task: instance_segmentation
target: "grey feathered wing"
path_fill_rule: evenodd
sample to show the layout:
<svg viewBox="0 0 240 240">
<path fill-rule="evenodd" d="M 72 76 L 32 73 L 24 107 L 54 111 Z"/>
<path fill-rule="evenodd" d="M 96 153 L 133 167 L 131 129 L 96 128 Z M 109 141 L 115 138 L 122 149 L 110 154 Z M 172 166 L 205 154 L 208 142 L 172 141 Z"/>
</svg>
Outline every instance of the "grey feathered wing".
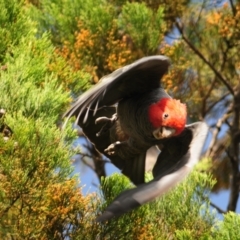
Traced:
<svg viewBox="0 0 240 240">
<path fill-rule="evenodd" d="M 103 128 L 102 124 L 95 124 L 95 120 L 99 117 L 106 117 L 111 118 L 114 113 L 116 113 L 116 108 L 111 106 L 122 99 L 138 94 L 144 93 L 160 87 L 160 80 L 167 71 L 170 65 L 169 59 L 164 56 L 153 56 L 143 58 L 127 66 L 117 70 L 111 74 L 103 78 L 102 81 L 86 92 L 79 97 L 75 104 L 63 115 L 68 118 L 72 116 L 77 116 L 77 122 L 82 129 L 86 136 L 94 145 L 97 150 L 107 156 L 111 161 L 116 166 L 137 185 L 142 184 L 135 188 L 126 191 L 119 195 L 98 219 L 98 221 L 105 221 L 129 211 L 164 194 L 186 177 L 198 160 L 207 134 L 207 128 L 206 124 L 201 122 L 186 126 L 185 130 L 178 136 L 161 141 L 163 148 L 153 169 L 154 180 L 144 184 L 145 162 L 146 153 L 137 155 L 131 159 L 120 157 L 117 155 L 107 155 L 104 151 L 111 143 L 110 131 L 103 132 L 99 137 L 95 135 Z"/>
<path fill-rule="evenodd" d="M 180 182 L 190 173 L 194 166 L 198 161 L 208 132 L 208 128 L 206 124 L 202 122 L 198 122 L 187 126 L 183 133 L 179 136 L 171 139 L 166 143 L 161 153 L 153 170 L 154 179 L 148 183 L 142 184 L 135 188 L 123 192 L 115 199 L 97 219 L 97 221 L 102 222 L 109 220 L 114 217 L 118 217 L 127 212 L 131 211 L 131 210 L 155 199 L 156 198 L 161 196 L 173 188 Z"/>
<path fill-rule="evenodd" d="M 95 111 L 100 108 L 104 106 L 110 106 L 118 102 L 123 98 L 128 97 L 135 94 L 140 94 L 160 87 L 160 81 L 163 75 L 167 72 L 170 65 L 170 60 L 166 56 L 159 55 L 153 56 L 145 57 L 131 64 L 117 70 L 101 79 L 100 82 L 95 85 L 89 90 L 82 94 L 69 110 L 65 113 L 63 117 L 77 116 L 77 119 L 81 118 L 84 114 L 83 121 L 86 122 L 88 117 L 88 111 L 91 109 Z"/>
<path fill-rule="evenodd" d="M 145 57 L 131 64 L 117 70 L 107 76 L 103 77 L 101 81 L 89 90 L 82 94 L 66 113 L 62 116 L 69 118 L 74 115 L 78 124 L 82 129 L 87 138 L 92 142 L 97 150 L 102 153 L 110 159 L 112 163 L 122 171 L 122 173 L 129 177 L 134 184 L 139 184 L 144 182 L 145 162 L 146 153 L 144 153 L 137 155 L 131 159 L 120 157 L 116 155 L 112 156 L 107 155 L 104 151 L 111 143 L 110 135 L 109 131 L 106 132 L 97 137 L 96 134 L 100 131 L 103 126 L 103 123 L 95 124 L 95 120 L 99 117 L 106 117 L 111 118 L 116 112 L 116 108 L 111 106 L 126 97 L 147 92 L 160 87 L 160 81 L 163 75 L 167 72 L 170 65 L 170 61 L 167 57 L 158 55 L 158 56 Z"/>
</svg>

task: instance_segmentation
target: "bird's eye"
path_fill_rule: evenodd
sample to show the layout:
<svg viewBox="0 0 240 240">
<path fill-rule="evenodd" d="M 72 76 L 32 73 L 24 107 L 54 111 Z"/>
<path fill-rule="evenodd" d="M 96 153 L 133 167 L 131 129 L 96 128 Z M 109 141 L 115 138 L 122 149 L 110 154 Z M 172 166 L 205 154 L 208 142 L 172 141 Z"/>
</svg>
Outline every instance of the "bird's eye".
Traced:
<svg viewBox="0 0 240 240">
<path fill-rule="evenodd" d="M 166 113 L 164 113 L 163 116 L 164 119 L 168 118 L 169 115 Z"/>
</svg>

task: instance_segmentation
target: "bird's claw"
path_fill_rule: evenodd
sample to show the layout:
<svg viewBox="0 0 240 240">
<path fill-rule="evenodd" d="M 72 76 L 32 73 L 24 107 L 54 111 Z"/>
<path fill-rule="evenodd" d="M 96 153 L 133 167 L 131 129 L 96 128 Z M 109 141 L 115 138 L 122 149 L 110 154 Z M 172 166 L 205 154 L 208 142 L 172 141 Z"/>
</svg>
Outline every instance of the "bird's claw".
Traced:
<svg viewBox="0 0 240 240">
<path fill-rule="evenodd" d="M 118 141 L 114 143 L 108 146 L 109 147 L 105 149 L 104 152 L 109 155 L 115 155 L 118 147 L 121 146 L 121 142 Z"/>
<path fill-rule="evenodd" d="M 104 123 L 104 124 L 101 129 L 96 135 L 98 137 L 102 135 L 108 131 L 115 123 L 117 120 L 117 114 L 115 114 L 111 117 L 113 118 L 101 117 L 100 117 L 95 120 L 95 124 Z"/>
</svg>

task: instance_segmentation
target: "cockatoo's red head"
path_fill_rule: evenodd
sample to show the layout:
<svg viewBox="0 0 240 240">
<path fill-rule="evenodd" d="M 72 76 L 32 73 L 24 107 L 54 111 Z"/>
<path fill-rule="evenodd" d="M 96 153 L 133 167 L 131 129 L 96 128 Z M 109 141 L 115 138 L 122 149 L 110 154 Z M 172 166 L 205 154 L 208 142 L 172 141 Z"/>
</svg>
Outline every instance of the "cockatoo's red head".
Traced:
<svg viewBox="0 0 240 240">
<path fill-rule="evenodd" d="M 149 118 L 151 123 L 155 129 L 153 132 L 154 137 L 158 139 L 179 135 L 184 129 L 186 124 L 187 114 L 186 105 L 180 102 L 180 100 L 177 100 L 169 98 L 162 98 L 159 102 L 152 104 L 149 108 Z"/>
</svg>

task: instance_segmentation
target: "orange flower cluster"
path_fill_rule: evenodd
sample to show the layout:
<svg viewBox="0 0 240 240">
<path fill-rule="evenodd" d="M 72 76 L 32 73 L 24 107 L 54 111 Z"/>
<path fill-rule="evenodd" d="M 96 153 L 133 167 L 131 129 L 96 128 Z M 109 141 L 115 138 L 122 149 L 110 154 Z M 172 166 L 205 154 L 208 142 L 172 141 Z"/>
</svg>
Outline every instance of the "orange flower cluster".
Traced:
<svg viewBox="0 0 240 240">
<path fill-rule="evenodd" d="M 219 32 L 223 37 L 230 38 L 240 38 L 240 20 L 239 22 L 240 16 L 240 5 L 239 3 L 236 7 L 236 13 L 235 15 L 231 15 L 233 14 L 229 12 L 227 14 L 223 16 L 222 23 L 223 21 L 221 28 L 220 27 Z"/>
<path fill-rule="evenodd" d="M 61 183 L 57 183 L 52 185 L 48 187 L 47 192 L 49 203 L 48 201 L 48 206 L 49 214 L 54 215 L 63 216 L 67 217 L 65 216 L 72 213 L 71 212 L 75 209 L 79 209 L 86 210 L 87 205 L 91 195 L 87 195 L 87 197 L 83 197 L 83 196 L 80 191 L 80 189 L 76 188 L 74 192 L 72 188 L 72 187 L 77 185 L 77 184 L 74 179 L 70 179 L 69 181 L 64 181 L 64 185 Z M 80 204 L 80 209 L 79 207 Z"/>
<path fill-rule="evenodd" d="M 153 240 L 155 239 L 154 232 L 154 225 L 150 223 L 148 224 L 144 224 L 143 226 L 139 226 L 140 222 L 133 230 L 133 234 L 135 231 L 135 233 L 137 237 L 136 239 L 144 239 Z M 138 220 L 141 221 L 141 219 Z"/>
<path fill-rule="evenodd" d="M 114 32 L 112 31 L 108 37 L 108 41 L 107 46 L 108 48 L 114 50 L 112 51 L 111 51 L 106 61 L 107 61 L 107 66 L 110 71 L 113 71 L 120 67 L 121 67 L 125 65 L 132 60 L 133 60 L 133 57 L 131 56 L 132 52 L 129 47 L 130 39 L 127 35 L 123 35 L 121 39 L 115 39 Z"/>
<path fill-rule="evenodd" d="M 220 20 L 222 16 L 222 13 L 220 12 L 214 12 L 207 16 L 207 19 L 206 19 L 208 23 L 214 25 L 218 25 Z"/>
<path fill-rule="evenodd" d="M 118 31 L 116 24 L 113 21 L 112 27 L 109 31 L 103 34 L 94 33 L 82 22 L 80 20 L 78 26 L 79 30 L 75 34 L 75 40 L 73 46 L 68 42 L 64 42 L 64 46 L 60 49 L 57 50 L 57 53 L 64 57 L 72 67 L 76 70 L 83 69 L 92 75 L 94 82 L 97 82 L 103 75 L 107 74 L 124 65 L 132 61 L 134 58 L 132 54 L 131 43 L 130 39 L 125 35 L 121 36 Z"/>
<path fill-rule="evenodd" d="M 59 226 L 65 227 L 69 224 L 81 226 L 86 220 L 86 218 L 89 218 L 89 222 L 95 218 L 94 213 L 91 217 L 88 212 L 93 212 L 94 205 L 93 201 L 94 197 L 93 194 L 88 194 L 87 196 L 83 196 L 80 188 L 73 189 L 77 184 L 75 179 L 68 179 L 70 180 L 63 183 L 56 183 L 52 185 L 49 185 L 46 191 L 47 201 L 44 205 L 44 209 L 40 209 L 45 213 L 44 215 L 52 221 L 48 221 L 48 225 L 45 226 L 46 229 L 53 230 L 55 229 L 57 235 Z M 76 218 L 77 214 L 80 217 Z M 91 211 L 88 210 L 91 209 Z"/>
<path fill-rule="evenodd" d="M 229 7 L 227 3 L 223 5 L 223 7 L 219 11 L 210 13 L 207 18 L 207 22 L 212 25 L 218 28 L 219 33 L 222 37 L 230 39 L 231 38 L 239 38 L 240 36 L 240 20 L 239 22 L 240 16 L 240 4 L 236 4 L 236 12 L 237 13 L 233 14 Z"/>
<path fill-rule="evenodd" d="M 160 81 L 163 83 L 164 87 L 168 92 L 175 93 L 180 89 L 180 87 L 184 80 L 184 73 L 188 68 L 190 64 L 188 60 L 184 57 L 183 56 L 181 52 L 183 48 L 182 47 L 183 42 L 176 42 L 175 44 L 171 45 L 164 43 L 162 44 L 162 48 L 160 49 L 160 53 L 169 57 L 175 63 L 173 67 L 171 67 L 168 73 L 169 74 L 164 75 L 163 79 Z"/>
</svg>

